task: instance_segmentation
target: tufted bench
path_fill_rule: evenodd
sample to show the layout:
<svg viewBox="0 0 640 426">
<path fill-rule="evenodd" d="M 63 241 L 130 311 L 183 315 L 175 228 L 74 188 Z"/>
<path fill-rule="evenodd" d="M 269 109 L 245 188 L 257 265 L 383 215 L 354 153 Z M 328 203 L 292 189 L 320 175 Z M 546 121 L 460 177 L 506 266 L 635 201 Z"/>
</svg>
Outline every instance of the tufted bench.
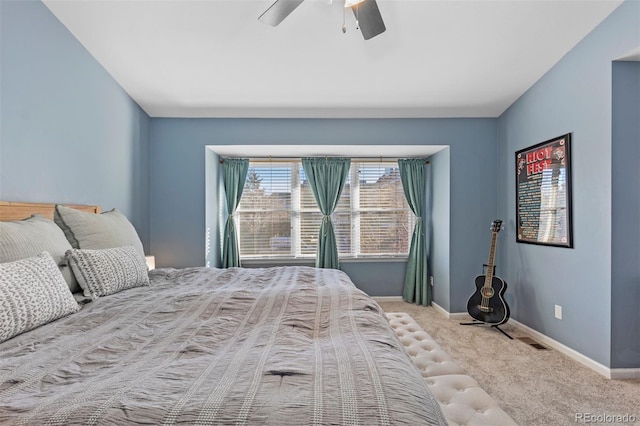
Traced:
<svg viewBox="0 0 640 426">
<path fill-rule="evenodd" d="M 464 370 L 454 361 L 452 357 L 441 348 L 415 321 L 408 313 L 386 313 L 387 318 L 407 352 L 424 378 L 425 382 L 437 399 L 446 418 L 450 425 L 480 425 L 504 426 L 516 424 L 479 385 L 474 379 L 465 374 Z"/>
</svg>

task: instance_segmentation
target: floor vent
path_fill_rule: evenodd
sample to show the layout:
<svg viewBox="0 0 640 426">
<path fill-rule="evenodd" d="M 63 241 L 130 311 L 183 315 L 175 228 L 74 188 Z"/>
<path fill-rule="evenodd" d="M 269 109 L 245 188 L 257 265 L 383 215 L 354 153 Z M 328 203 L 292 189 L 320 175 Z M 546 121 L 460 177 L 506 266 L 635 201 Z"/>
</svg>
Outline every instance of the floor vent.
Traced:
<svg viewBox="0 0 640 426">
<path fill-rule="evenodd" d="M 544 346 L 530 337 L 518 337 L 518 339 L 524 343 L 528 344 L 533 347 L 539 350 L 547 350 L 548 348 Z"/>
</svg>

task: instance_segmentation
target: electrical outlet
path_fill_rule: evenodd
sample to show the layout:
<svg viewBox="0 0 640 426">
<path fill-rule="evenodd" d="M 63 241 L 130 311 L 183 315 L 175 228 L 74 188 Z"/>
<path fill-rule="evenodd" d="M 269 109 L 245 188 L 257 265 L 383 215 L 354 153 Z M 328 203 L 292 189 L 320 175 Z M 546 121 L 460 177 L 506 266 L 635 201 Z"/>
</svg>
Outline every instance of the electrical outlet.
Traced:
<svg viewBox="0 0 640 426">
<path fill-rule="evenodd" d="M 434 285 L 434 277 L 432 276 L 430 276 L 430 284 L 432 288 Z"/>
<path fill-rule="evenodd" d="M 561 321 L 562 317 L 562 306 L 558 305 L 555 305 L 555 318 L 560 319 Z"/>
</svg>

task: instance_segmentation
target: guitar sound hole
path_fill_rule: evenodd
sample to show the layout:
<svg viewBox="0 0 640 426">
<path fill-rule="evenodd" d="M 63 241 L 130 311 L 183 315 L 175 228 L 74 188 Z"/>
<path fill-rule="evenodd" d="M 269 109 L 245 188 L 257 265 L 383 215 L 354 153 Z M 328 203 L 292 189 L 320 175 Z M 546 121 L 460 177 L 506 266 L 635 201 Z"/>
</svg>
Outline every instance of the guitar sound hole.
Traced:
<svg viewBox="0 0 640 426">
<path fill-rule="evenodd" d="M 490 298 L 493 297 L 494 293 L 494 292 L 493 288 L 489 287 L 484 287 L 482 290 L 482 296 L 486 298 Z"/>
</svg>

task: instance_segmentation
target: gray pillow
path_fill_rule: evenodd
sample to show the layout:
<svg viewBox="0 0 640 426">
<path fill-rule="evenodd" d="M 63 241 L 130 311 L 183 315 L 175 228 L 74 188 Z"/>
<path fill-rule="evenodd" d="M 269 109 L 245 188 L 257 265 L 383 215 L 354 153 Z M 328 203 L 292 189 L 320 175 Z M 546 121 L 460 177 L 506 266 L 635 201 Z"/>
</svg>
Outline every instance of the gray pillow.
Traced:
<svg viewBox="0 0 640 426">
<path fill-rule="evenodd" d="M 101 214 L 96 214 L 79 211 L 62 205 L 56 205 L 54 213 L 54 221 L 61 228 L 72 247 L 79 249 L 103 249 L 127 246 L 133 246 L 144 259 L 144 248 L 134 227 L 122 213 L 115 209 Z"/>
<path fill-rule="evenodd" d="M 45 251 L 51 255 L 58 266 L 71 292 L 79 292 L 80 288 L 70 269 L 66 264 L 64 257 L 66 250 L 72 248 L 61 229 L 52 221 L 37 214 L 25 220 L 10 222 L 0 222 L 0 263 L 10 262 L 35 256 Z"/>
<path fill-rule="evenodd" d="M 17 335 L 67 315 L 78 311 L 79 307 L 76 302 L 54 260 L 46 251 L 36 256 L 12 262 L 0 264 L 0 343 Z"/>
<path fill-rule="evenodd" d="M 111 294 L 130 288 L 149 285 L 148 273 L 145 260 L 133 246 L 96 250 L 71 249 L 67 251 L 66 258 L 84 291 L 85 296 L 94 298 Z"/>
</svg>

